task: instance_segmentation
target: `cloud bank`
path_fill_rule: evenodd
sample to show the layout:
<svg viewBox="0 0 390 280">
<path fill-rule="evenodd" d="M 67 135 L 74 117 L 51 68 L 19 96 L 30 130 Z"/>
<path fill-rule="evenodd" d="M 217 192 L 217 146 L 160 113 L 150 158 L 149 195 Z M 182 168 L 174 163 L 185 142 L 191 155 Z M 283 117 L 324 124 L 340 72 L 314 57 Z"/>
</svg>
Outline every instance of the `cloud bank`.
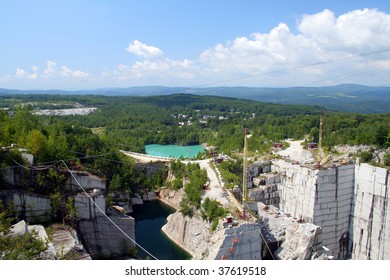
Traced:
<svg viewBox="0 0 390 280">
<path fill-rule="evenodd" d="M 64 84 L 68 82 L 83 82 L 86 87 L 148 85 L 188 86 L 231 86 L 235 85 L 256 86 L 317 86 L 344 83 L 358 83 L 370 85 L 389 85 L 390 67 L 390 15 L 375 9 L 353 10 L 337 17 L 332 11 L 327 10 L 314 14 L 303 15 L 293 29 L 297 30 L 294 34 L 286 23 L 281 22 L 267 33 L 254 33 L 249 36 L 236 37 L 227 42 L 223 42 L 202 51 L 198 57 L 178 60 L 167 57 L 160 48 L 137 40 L 131 41 L 125 50 L 134 61 L 130 63 L 121 63 L 114 69 L 106 69 L 100 73 L 88 73 L 81 70 L 74 70 L 64 65 L 60 67 L 53 61 L 47 61 L 46 68 L 41 72 L 37 66 L 32 66 L 31 72 L 21 68 L 16 69 L 15 74 L 0 77 L 0 81 L 16 80 L 29 82 L 60 81 Z"/>
</svg>

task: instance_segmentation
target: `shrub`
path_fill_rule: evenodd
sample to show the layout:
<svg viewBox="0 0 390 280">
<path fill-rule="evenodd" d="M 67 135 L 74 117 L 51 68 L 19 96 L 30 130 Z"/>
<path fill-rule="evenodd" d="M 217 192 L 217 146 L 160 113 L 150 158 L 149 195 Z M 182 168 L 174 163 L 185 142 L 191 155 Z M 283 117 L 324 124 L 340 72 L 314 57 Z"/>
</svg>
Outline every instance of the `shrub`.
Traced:
<svg viewBox="0 0 390 280">
<path fill-rule="evenodd" d="M 373 159 L 373 155 L 372 152 L 361 152 L 360 156 L 362 161 L 362 162 L 366 163 L 371 161 Z"/>
</svg>

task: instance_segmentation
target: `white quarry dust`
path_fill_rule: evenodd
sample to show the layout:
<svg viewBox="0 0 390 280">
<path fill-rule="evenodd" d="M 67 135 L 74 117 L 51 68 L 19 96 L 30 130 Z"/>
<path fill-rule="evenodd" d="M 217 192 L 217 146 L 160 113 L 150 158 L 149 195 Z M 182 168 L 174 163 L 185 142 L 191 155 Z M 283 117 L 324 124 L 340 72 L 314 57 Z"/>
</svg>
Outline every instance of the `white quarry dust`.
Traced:
<svg viewBox="0 0 390 280">
<path fill-rule="evenodd" d="M 297 161 L 301 163 L 305 163 L 304 162 L 309 160 L 313 160 L 313 156 L 311 152 L 302 148 L 304 147 L 300 144 L 304 141 L 303 140 L 293 141 L 287 140 L 287 142 L 291 145 L 286 149 L 278 152 L 276 153 L 280 155 L 289 158 L 290 160 Z"/>
<path fill-rule="evenodd" d="M 204 198 L 208 198 L 212 200 L 216 200 L 222 204 L 220 205 L 227 206 L 230 204 L 229 200 L 225 197 L 224 191 L 213 168 L 212 168 L 209 160 L 203 160 L 198 162 L 200 166 L 200 167 L 206 170 L 209 181 L 209 188 L 205 191 Z"/>
</svg>

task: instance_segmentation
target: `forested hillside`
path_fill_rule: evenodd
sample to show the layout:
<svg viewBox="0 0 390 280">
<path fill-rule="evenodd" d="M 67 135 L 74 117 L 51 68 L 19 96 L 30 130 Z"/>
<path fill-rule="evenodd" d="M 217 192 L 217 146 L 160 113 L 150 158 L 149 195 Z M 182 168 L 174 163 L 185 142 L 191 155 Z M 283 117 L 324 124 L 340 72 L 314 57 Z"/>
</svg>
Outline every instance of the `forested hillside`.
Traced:
<svg viewBox="0 0 390 280">
<path fill-rule="evenodd" d="M 366 113 L 388 113 L 390 105 L 390 87 L 375 87 L 353 84 L 343 84 L 335 86 L 307 87 L 273 88 L 257 87 L 221 87 L 199 88 L 177 87 L 149 86 L 145 86 L 125 88 L 111 88 L 91 90 L 75 91 L 45 90 L 20 90 L 0 89 L 0 96 L 9 94 L 26 95 L 70 95 L 121 96 L 165 96 L 178 93 L 199 95 L 202 96 L 210 96 L 231 97 L 262 102 L 270 102 L 278 104 L 314 105 L 323 107 L 329 110 L 345 112 Z"/>
<path fill-rule="evenodd" d="M 306 136 L 307 141 L 318 141 L 320 114 L 323 108 L 298 105 L 280 105 L 228 98 L 179 94 L 167 96 L 143 97 L 66 96 L 58 95 L 25 95 L 3 96 L 0 105 L 0 142 L 0 188 L 7 188 L 2 179 L 5 171 L 11 167 L 18 168 L 20 164 L 27 165 L 20 153 L 25 150 L 34 155 L 34 165 L 61 170 L 63 160 L 72 168 L 84 170 L 105 178 L 109 190 L 130 193 L 143 193 L 169 184 L 177 188 L 183 185 L 181 181 L 166 182 L 168 170 L 163 164 L 155 168 L 156 172 L 146 174 L 143 170 L 138 168 L 133 160 L 123 155 L 120 150 L 143 152 L 145 144 L 174 144 L 185 145 L 205 143 L 209 146 L 216 146 L 217 152 L 230 155 L 239 161 L 221 164 L 228 171 L 231 181 L 238 181 L 241 163 L 239 155 L 243 152 L 244 128 L 248 128 L 251 135 L 248 145 L 248 154 L 260 156 L 269 153 L 272 149 L 272 144 L 288 138 L 302 139 Z M 367 144 L 382 148 L 390 147 L 390 114 L 370 114 L 339 113 L 324 110 L 324 146 L 329 148 L 338 144 Z M 17 186 L 23 191 L 32 191 L 55 197 L 59 189 L 50 186 L 57 173 L 53 169 L 46 179 L 48 188 L 31 189 L 31 184 Z M 186 198 L 195 207 L 199 207 L 199 192 L 194 192 L 190 183 L 186 190 Z M 97 109 L 86 114 L 76 115 L 72 108 L 85 108 L 92 107 Z M 53 115 L 38 115 L 42 108 L 52 110 Z M 388 153 L 385 157 L 385 165 L 390 165 L 390 157 Z M 201 174 L 195 173 L 195 178 L 202 178 Z M 54 115 L 62 108 L 62 115 Z M 32 185 L 41 186 L 39 180 Z M 369 161 L 371 154 L 365 155 Z M 183 208 L 184 212 L 191 210 Z"/>
<path fill-rule="evenodd" d="M 230 98 L 181 94 L 169 95 L 171 96 L 131 97 L 41 95 L 26 95 L 2 96 L 0 107 L 7 107 L 8 111 L 1 111 L 1 146 L 15 143 L 28 148 L 42 161 L 47 161 L 74 156 L 74 152 L 89 154 L 120 149 L 142 152 L 145 144 L 174 144 L 185 145 L 205 143 L 211 146 L 218 146 L 221 152 L 227 153 L 242 148 L 243 136 L 243 128 L 248 128 L 252 136 L 249 149 L 254 150 L 266 151 L 274 141 L 281 141 L 287 138 L 302 139 L 305 135 L 309 135 L 309 141 L 318 141 L 318 132 L 320 107 L 297 105 L 281 105 Z M 361 114 L 324 111 L 324 145 L 329 147 L 339 144 L 371 144 L 383 147 L 389 144 L 390 114 Z M 82 107 L 93 106 L 98 108 L 90 115 L 38 116 L 34 113 L 43 108 L 68 108 L 73 106 Z"/>
</svg>

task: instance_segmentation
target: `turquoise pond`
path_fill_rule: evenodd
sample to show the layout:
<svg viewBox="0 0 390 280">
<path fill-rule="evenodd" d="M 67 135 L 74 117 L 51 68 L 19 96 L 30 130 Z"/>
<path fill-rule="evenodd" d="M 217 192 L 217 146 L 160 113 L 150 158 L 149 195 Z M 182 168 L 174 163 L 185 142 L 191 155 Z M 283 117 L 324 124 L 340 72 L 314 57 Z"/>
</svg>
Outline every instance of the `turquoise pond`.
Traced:
<svg viewBox="0 0 390 280">
<path fill-rule="evenodd" d="M 164 157 L 170 157 L 179 159 L 180 157 L 189 158 L 195 158 L 198 154 L 199 152 L 202 153 L 204 152 L 204 148 L 200 145 L 187 146 L 169 145 L 149 144 L 151 145 L 146 145 L 145 148 L 146 154 L 155 156 Z"/>
</svg>

